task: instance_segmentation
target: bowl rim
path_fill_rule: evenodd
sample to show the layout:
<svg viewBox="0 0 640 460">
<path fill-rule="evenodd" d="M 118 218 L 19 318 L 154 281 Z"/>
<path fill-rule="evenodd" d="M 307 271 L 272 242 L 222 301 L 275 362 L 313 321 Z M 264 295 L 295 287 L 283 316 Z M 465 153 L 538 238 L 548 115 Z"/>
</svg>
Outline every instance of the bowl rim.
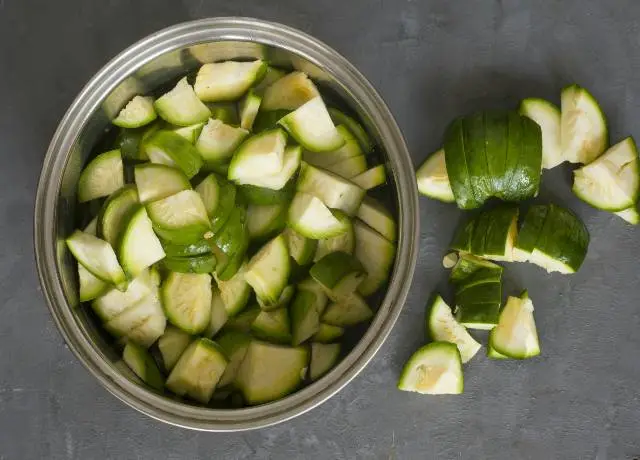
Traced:
<svg viewBox="0 0 640 460">
<path fill-rule="evenodd" d="M 54 320 L 66 343 L 83 365 L 108 391 L 131 407 L 155 419 L 178 426 L 205 431 L 241 431 L 273 425 L 305 413 L 333 396 L 357 376 L 382 346 L 399 315 L 408 294 L 417 261 L 419 230 L 417 189 L 411 159 L 399 127 L 379 94 L 362 74 L 333 48 L 299 30 L 274 22 L 242 17 L 220 17 L 185 22 L 163 29 L 136 42 L 111 60 L 91 78 L 69 107 L 59 124 L 47 150 L 38 184 L 34 214 L 34 247 L 38 275 L 45 299 Z M 363 336 L 347 356 L 323 378 L 280 400 L 260 406 L 238 409 L 216 409 L 188 405 L 154 393 L 126 378 L 104 355 L 75 316 L 64 294 L 56 261 L 56 214 L 63 172 L 69 159 L 71 147 L 88 120 L 108 94 L 123 80 L 145 64 L 168 52 L 201 43 L 215 41 L 249 41 L 276 47 L 298 55 L 322 68 L 340 84 L 372 119 L 380 134 L 396 185 L 399 205 L 399 233 L 396 258 L 387 291 L 374 319 Z"/>
</svg>

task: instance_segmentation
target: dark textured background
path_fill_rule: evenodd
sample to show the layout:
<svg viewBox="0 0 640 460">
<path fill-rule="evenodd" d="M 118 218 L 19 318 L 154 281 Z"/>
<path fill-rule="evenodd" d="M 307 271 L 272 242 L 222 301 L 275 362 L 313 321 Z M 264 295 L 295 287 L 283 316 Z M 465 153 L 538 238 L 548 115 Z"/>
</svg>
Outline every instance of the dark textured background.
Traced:
<svg viewBox="0 0 640 460">
<path fill-rule="evenodd" d="M 440 256 L 460 215 L 455 208 L 421 198 L 421 253 L 411 293 L 401 316 L 385 346 L 361 375 L 335 398 L 296 420 L 267 429 L 241 434 L 211 434 L 186 431 L 156 422 L 125 406 L 101 388 L 67 350 L 50 317 L 38 287 L 32 253 L 32 213 L 36 184 L 45 149 L 60 117 L 85 82 L 109 59 L 133 42 L 158 29 L 185 20 L 218 15 L 245 15 L 283 22 L 323 39 L 353 62 L 381 92 L 401 126 L 416 164 L 439 145 L 445 124 L 456 114 L 480 108 L 513 106 L 523 96 L 542 96 L 557 101 L 561 86 L 575 81 L 591 89 L 609 116 L 613 141 L 629 134 L 640 135 L 640 1 L 559 1 L 345 0 L 304 1 L 102 0 L 0 0 L 0 238 L 0 459 L 212 458 L 231 459 L 630 459 L 640 456 L 640 353 L 639 230 L 579 202 L 570 194 L 568 169 L 559 168 L 545 176 L 541 197 L 570 205 L 585 220 L 593 240 L 584 268 L 575 276 L 547 275 L 535 267 L 511 265 L 507 270 L 508 291 L 514 293 L 526 286 L 534 299 L 543 355 L 529 362 L 491 362 L 480 354 L 466 369 L 465 394 L 457 397 L 420 397 L 396 391 L 395 383 L 403 362 L 423 341 L 424 303 L 434 288 L 447 289 Z"/>
</svg>

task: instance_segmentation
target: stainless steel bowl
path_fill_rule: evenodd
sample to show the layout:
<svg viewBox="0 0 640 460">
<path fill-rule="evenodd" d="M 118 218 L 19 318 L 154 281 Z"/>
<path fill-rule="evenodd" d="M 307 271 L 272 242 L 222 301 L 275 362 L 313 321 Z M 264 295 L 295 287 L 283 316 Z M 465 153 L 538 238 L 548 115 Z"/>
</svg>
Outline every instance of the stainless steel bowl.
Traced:
<svg viewBox="0 0 640 460">
<path fill-rule="evenodd" d="M 416 263 L 419 233 L 417 195 L 412 164 L 402 135 L 387 107 L 372 86 L 347 60 L 325 44 L 297 30 L 278 24 L 246 18 L 216 18 L 184 23 L 158 32 L 138 42 L 116 57 L 97 73 L 79 94 L 61 121 L 48 149 L 39 181 L 35 209 L 35 251 L 40 281 L 53 317 L 71 350 L 107 390 L 132 407 L 161 421 L 194 429 L 214 431 L 233 431 L 257 428 L 288 420 L 309 410 L 331 397 L 354 378 L 372 358 L 387 337 L 405 302 Z M 118 364 L 119 357 L 83 308 L 78 308 L 75 264 L 65 247 L 64 238 L 70 234 L 76 222 L 76 185 L 82 165 L 116 113 L 133 94 L 148 91 L 206 62 L 224 59 L 262 57 L 280 66 L 301 69 L 342 98 L 362 119 L 384 152 L 399 218 L 399 235 L 397 256 L 387 291 L 369 328 L 347 356 L 325 377 L 284 399 L 257 407 L 228 410 L 205 408 L 156 394 L 130 380 Z"/>
</svg>

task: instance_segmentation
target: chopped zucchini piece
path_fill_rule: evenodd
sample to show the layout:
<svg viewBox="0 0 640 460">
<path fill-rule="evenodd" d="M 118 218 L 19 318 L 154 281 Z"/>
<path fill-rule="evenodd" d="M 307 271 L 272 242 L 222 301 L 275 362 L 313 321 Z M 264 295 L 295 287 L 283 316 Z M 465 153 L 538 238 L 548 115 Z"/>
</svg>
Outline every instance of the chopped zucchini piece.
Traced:
<svg viewBox="0 0 640 460">
<path fill-rule="evenodd" d="M 236 127 L 226 124 L 219 120 L 211 118 L 203 128 L 195 144 L 196 148 L 206 163 L 222 163 L 230 161 L 235 151 L 248 136 L 250 132 L 242 127 Z"/>
<path fill-rule="evenodd" d="M 252 130 L 253 125 L 262 101 L 262 97 L 257 94 L 254 90 L 250 90 L 243 99 L 240 105 L 240 127 L 246 130 Z"/>
<path fill-rule="evenodd" d="M 127 286 L 127 281 L 125 273 L 119 263 L 113 248 L 107 242 L 89 234 L 76 230 L 66 241 L 68 247 L 78 262 L 94 276 L 105 282 L 113 284 L 120 290 L 125 290 Z"/>
<path fill-rule="evenodd" d="M 451 309 L 444 301 L 440 295 L 437 295 L 430 307 L 427 324 L 429 335 L 433 341 L 440 341 L 453 343 L 458 347 L 461 357 L 462 363 L 466 363 L 474 357 L 481 347 L 481 346 L 468 332 L 465 327 L 458 323 L 454 317 Z"/>
<path fill-rule="evenodd" d="M 111 122 L 115 125 L 124 128 L 138 128 L 148 124 L 155 120 L 157 116 L 153 103 L 153 97 L 146 97 L 137 95 L 122 108 L 117 117 Z"/>
<path fill-rule="evenodd" d="M 395 220 L 391 214 L 382 203 L 370 197 L 365 197 L 355 216 L 389 240 L 393 242 L 397 240 L 397 232 Z"/>
<path fill-rule="evenodd" d="M 358 175 L 351 178 L 350 177 L 350 181 L 357 185 L 365 190 L 369 190 L 384 184 L 386 183 L 386 170 L 384 165 L 378 165 Z"/>
<path fill-rule="evenodd" d="M 196 95 L 203 101 L 211 102 L 224 101 L 233 101 L 238 99 L 263 77 L 267 69 L 267 65 L 262 59 L 249 62 L 244 62 L 228 61 L 204 64 L 200 69 L 196 77 L 194 88 Z"/>
<path fill-rule="evenodd" d="M 97 226 L 98 233 L 114 248 L 118 246 L 123 228 L 123 222 L 128 219 L 132 211 L 136 209 L 138 202 L 138 195 L 134 186 L 126 186 L 113 194 L 106 200 L 98 217 Z"/>
<path fill-rule="evenodd" d="M 325 170 L 320 169 L 303 162 L 299 176 L 297 186 L 297 191 L 310 194 L 318 198 L 328 207 L 332 209 L 338 209 L 349 215 L 354 215 L 358 210 L 365 196 L 365 191 L 351 182 L 335 174 Z"/>
<path fill-rule="evenodd" d="M 147 384 L 153 388 L 160 391 L 164 388 L 164 379 L 153 358 L 146 349 L 132 342 L 127 342 L 123 351 L 123 360 L 135 374 Z"/>
<path fill-rule="evenodd" d="M 229 167 L 228 178 L 239 183 L 251 183 L 251 179 L 265 175 L 273 175 L 278 173 L 283 169 L 284 161 L 284 154 L 287 137 L 285 132 L 281 129 L 274 129 L 250 137 L 242 143 L 234 154 Z"/>
<path fill-rule="evenodd" d="M 306 149 L 315 152 L 326 152 L 335 150 L 341 147 L 345 144 L 345 140 L 336 129 L 330 117 L 322 98 L 318 96 L 304 104 L 292 112 L 281 119 L 278 123 L 284 127 L 295 139 L 296 141 Z"/>
<path fill-rule="evenodd" d="M 216 280 L 221 297 L 227 311 L 229 317 L 233 317 L 246 307 L 248 301 L 251 293 L 251 286 L 245 281 L 245 276 L 247 265 L 243 264 L 234 276 L 225 281 L 221 280 L 216 276 Z"/>
<path fill-rule="evenodd" d="M 134 277 L 140 274 L 144 270 L 165 257 L 165 253 L 161 243 L 155 234 L 150 220 L 144 207 L 138 205 L 138 209 L 134 211 L 128 220 L 123 226 L 122 234 L 118 254 L 124 270 L 130 277 Z"/>
<path fill-rule="evenodd" d="M 462 365 L 459 351 L 455 344 L 444 342 L 433 342 L 417 350 L 405 365 L 398 383 L 398 388 L 403 391 L 417 392 L 423 394 L 461 394 L 463 390 L 463 382 Z"/>
<path fill-rule="evenodd" d="M 344 328 L 323 323 L 320 323 L 318 331 L 311 337 L 314 342 L 329 343 L 333 342 L 341 337 L 344 333 Z"/>
<path fill-rule="evenodd" d="M 292 72 L 276 81 L 265 89 L 261 109 L 265 111 L 272 111 L 280 109 L 291 110 L 295 110 L 307 102 L 321 95 L 314 84 L 304 72 Z"/>
<path fill-rule="evenodd" d="M 327 293 L 330 298 L 335 301 L 339 301 L 351 296 L 362 282 L 366 276 L 366 272 L 360 261 L 353 256 L 344 252 L 334 252 L 325 256 L 312 266 L 309 273 Z"/>
<path fill-rule="evenodd" d="M 182 354 L 190 344 L 193 338 L 192 336 L 178 328 L 168 324 L 164 333 L 158 340 L 158 348 L 160 352 L 165 369 L 169 372 L 172 370 Z"/>
<path fill-rule="evenodd" d="M 370 227 L 358 219 L 353 221 L 355 237 L 355 244 L 354 255 L 361 262 L 368 274 L 366 278 L 358 287 L 358 291 L 364 296 L 369 296 L 379 289 L 388 280 L 395 257 L 396 246 Z"/>
<path fill-rule="evenodd" d="M 318 240 L 317 249 L 313 258 L 313 262 L 317 262 L 325 256 L 333 252 L 340 251 L 349 254 L 353 254 L 355 246 L 355 235 L 352 221 L 344 214 L 335 213 L 336 217 L 344 223 L 348 227 L 346 231 L 339 235 L 334 237 Z"/>
<path fill-rule="evenodd" d="M 184 190 L 173 195 L 147 204 L 146 208 L 156 233 L 164 239 L 176 244 L 190 244 L 201 240 L 210 231 L 210 223 L 206 208 L 199 194 L 193 190 Z"/>
<path fill-rule="evenodd" d="M 283 235 L 279 235 L 264 245 L 257 254 L 253 256 L 248 265 L 245 274 L 245 280 L 254 290 L 257 296 L 266 304 L 270 304 L 277 303 L 283 290 L 287 284 L 290 272 L 290 264 L 287 244 Z"/>
<path fill-rule="evenodd" d="M 155 101 L 154 106 L 159 116 L 166 121 L 174 125 L 183 126 L 189 126 L 198 123 L 205 122 L 212 115 L 207 106 L 199 99 L 191 85 L 187 82 L 187 77 L 183 77 L 176 85 L 173 89 L 165 94 Z"/>
<path fill-rule="evenodd" d="M 224 352 L 228 359 L 228 363 L 222 376 L 219 381 L 217 387 L 222 388 L 234 383 L 238 370 L 243 361 L 251 341 L 251 336 L 246 333 L 232 330 L 222 333 L 218 339 L 217 342 Z"/>
<path fill-rule="evenodd" d="M 156 290 L 151 277 L 149 271 L 145 271 L 130 282 L 124 292 L 117 289 L 111 289 L 103 295 L 95 299 L 92 303 L 92 307 L 100 319 L 105 322 L 112 319 L 127 309 L 140 301 Z"/>
<path fill-rule="evenodd" d="M 454 202 L 455 200 L 447 172 L 445 160 L 445 149 L 441 149 L 430 155 L 420 167 L 416 173 L 418 189 L 421 194 L 448 203 Z"/>
<path fill-rule="evenodd" d="M 563 158 L 560 137 L 561 116 L 560 109 L 555 105 L 543 99 L 535 98 L 529 98 L 522 101 L 519 110 L 521 114 L 533 120 L 540 126 L 542 134 L 542 167 L 545 169 L 552 169 L 566 160 Z"/>
<path fill-rule="evenodd" d="M 298 146 L 290 146 L 285 149 L 283 156 L 283 164 L 282 168 L 278 173 L 272 174 L 267 174 L 259 176 L 246 177 L 241 179 L 236 179 L 236 183 L 243 185 L 251 185 L 277 191 L 283 190 L 288 184 L 292 182 L 292 178 L 299 167 L 301 163 L 301 148 Z"/>
<path fill-rule="evenodd" d="M 208 274 L 192 274 L 171 272 L 161 287 L 164 309 L 167 317 L 172 324 L 190 334 L 198 334 L 204 332 L 209 324 L 211 313 L 211 301 L 212 297 L 211 278 Z"/>
<path fill-rule="evenodd" d="M 301 235 L 291 228 L 286 228 L 283 234 L 287 242 L 289 254 L 296 262 L 298 265 L 303 266 L 310 264 L 313 260 L 316 249 L 319 241 Z"/>
<path fill-rule="evenodd" d="M 321 377 L 334 367 L 338 360 L 340 355 L 341 348 L 340 344 L 334 344 L 312 343 L 311 346 L 311 361 L 309 371 L 309 377 L 313 382 Z"/>
<path fill-rule="evenodd" d="M 180 357 L 167 380 L 166 385 L 170 390 L 180 396 L 188 396 L 204 404 L 209 402 L 218 382 L 223 374 L 227 365 L 227 360 L 219 346 L 214 342 L 206 338 L 201 338 L 193 341 Z"/>
<path fill-rule="evenodd" d="M 526 291 L 519 297 L 509 297 L 506 304 L 501 313 L 498 324 L 491 332 L 489 342 L 492 349 L 496 352 L 507 357 L 518 359 L 524 359 L 536 356 L 540 354 L 540 350 L 536 327 L 533 315 L 533 304 Z"/>
<path fill-rule="evenodd" d="M 321 318 L 322 322 L 332 325 L 342 327 L 346 327 L 368 321 L 373 317 L 373 312 L 364 299 L 359 295 L 354 293 L 351 297 L 344 298 L 337 302 L 330 303 L 325 310 Z"/>
<path fill-rule="evenodd" d="M 330 152 L 320 152 L 304 151 L 304 161 L 317 167 L 327 169 L 331 166 L 349 159 L 356 157 L 363 157 L 363 152 L 355 137 L 351 133 L 345 125 L 338 125 L 336 128 L 345 141 L 344 145 L 338 149 Z"/>
<path fill-rule="evenodd" d="M 294 197 L 289 209 L 288 220 L 288 225 L 298 233 L 308 238 L 315 239 L 320 239 L 333 237 L 342 234 L 348 230 L 348 224 L 331 211 L 321 200 L 312 195 L 306 193 L 298 192 Z"/>
<path fill-rule="evenodd" d="M 196 175 L 201 168 L 203 163 L 202 158 L 194 146 L 188 141 L 174 132 L 161 130 L 154 133 L 144 141 L 144 147 L 145 151 L 152 163 L 160 164 L 180 168 L 189 179 Z"/>
<path fill-rule="evenodd" d="M 189 180 L 181 170 L 176 168 L 161 164 L 145 163 L 134 167 L 134 176 L 140 202 L 145 203 L 169 197 L 183 190 L 192 189 Z"/>
<path fill-rule="evenodd" d="M 256 240 L 263 240 L 283 230 L 286 224 L 288 212 L 288 204 L 275 204 L 265 206 L 249 205 L 247 211 L 247 229 L 250 238 Z"/>
<path fill-rule="evenodd" d="M 297 389 L 303 380 L 309 363 L 309 353 L 307 347 L 288 347 L 256 341 L 252 341 L 248 349 L 236 376 L 236 385 L 242 392 L 246 403 L 252 405 L 264 403 L 281 398 Z"/>
<path fill-rule="evenodd" d="M 287 308 L 281 308 L 269 311 L 261 311 L 251 325 L 251 330 L 256 338 L 269 342 L 286 344 L 290 343 L 292 339 L 290 329 L 289 314 Z"/>
<path fill-rule="evenodd" d="M 104 197 L 111 194 L 124 186 L 124 169 L 120 150 L 111 150 L 97 156 L 85 167 L 80 176 L 78 184 L 78 201 L 82 203 L 98 198 Z"/>
</svg>

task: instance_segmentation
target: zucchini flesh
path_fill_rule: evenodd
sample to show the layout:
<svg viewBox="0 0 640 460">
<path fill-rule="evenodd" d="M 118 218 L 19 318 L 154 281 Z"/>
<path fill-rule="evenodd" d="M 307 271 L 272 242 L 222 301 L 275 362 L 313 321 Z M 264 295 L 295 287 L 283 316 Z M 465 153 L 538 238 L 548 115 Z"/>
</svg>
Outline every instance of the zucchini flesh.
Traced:
<svg viewBox="0 0 640 460">
<path fill-rule="evenodd" d="M 217 340 L 217 342 L 224 352 L 228 359 L 228 363 L 223 374 L 218 383 L 218 387 L 222 388 L 233 384 L 235 380 L 238 370 L 243 361 L 251 341 L 251 336 L 245 333 L 231 330 L 222 333 Z"/>
<path fill-rule="evenodd" d="M 246 403 L 250 405 L 265 403 L 283 397 L 295 390 L 303 381 L 309 361 L 309 353 L 306 347 L 287 347 L 256 341 L 252 341 L 248 348 L 244 359 L 238 371 L 235 384 L 241 389 Z"/>
<path fill-rule="evenodd" d="M 344 328 L 337 326 L 330 325 L 325 323 L 320 323 L 318 330 L 312 337 L 313 342 L 328 343 L 333 342 L 341 337 L 344 333 Z"/>
<path fill-rule="evenodd" d="M 405 365 L 398 383 L 398 388 L 403 391 L 417 392 L 423 394 L 461 394 L 464 387 L 460 354 L 455 344 L 444 342 L 432 342 L 416 351 Z"/>
<path fill-rule="evenodd" d="M 170 372 L 174 367 L 177 362 L 184 351 L 188 347 L 192 340 L 192 336 L 178 328 L 168 324 L 164 333 L 158 340 L 158 348 L 162 357 L 163 363 L 166 370 Z"/>
<path fill-rule="evenodd" d="M 363 298 L 357 294 L 353 294 L 351 297 L 344 298 L 337 302 L 330 303 L 325 310 L 321 318 L 323 323 L 341 327 L 345 327 L 355 325 L 367 321 L 373 317 L 373 313 L 371 309 Z"/>
<path fill-rule="evenodd" d="M 98 233 L 113 247 L 117 247 L 123 227 L 123 223 L 137 206 L 138 202 L 138 196 L 135 188 L 130 186 L 125 186 L 109 197 L 105 202 L 99 215 L 97 225 Z"/>
<path fill-rule="evenodd" d="M 356 185 L 345 179 L 335 174 L 325 170 L 320 169 L 303 162 L 298 179 L 297 187 L 297 191 L 310 194 L 320 199 L 328 208 L 341 210 L 349 215 L 354 215 L 360 206 L 365 196 L 365 191 Z"/>
<path fill-rule="evenodd" d="M 471 360 L 479 350 L 481 346 L 468 332 L 464 327 L 456 321 L 450 308 L 444 301 L 440 295 L 437 295 L 432 304 L 428 314 L 428 320 L 427 324 L 429 335 L 433 341 L 441 341 L 454 343 L 458 347 L 462 362 L 465 363 Z"/>
<path fill-rule="evenodd" d="M 228 61 L 205 64 L 200 68 L 196 77 L 194 88 L 195 92 L 200 99 L 207 102 L 228 101 L 233 101 L 238 99 L 263 77 L 267 69 L 267 64 L 261 60 L 256 60 L 251 62 L 244 62 Z"/>
<path fill-rule="evenodd" d="M 204 337 L 193 341 L 180 357 L 165 383 L 168 388 L 179 396 L 188 396 L 204 404 L 208 403 L 227 365 L 227 360 L 219 346 L 214 342 Z"/>
<path fill-rule="evenodd" d="M 247 180 L 265 175 L 270 175 L 279 173 L 283 167 L 283 160 L 287 137 L 285 132 L 281 129 L 273 129 L 248 138 L 247 140 L 243 142 L 234 154 L 229 167 L 228 178 L 239 183 L 248 183 Z"/>
<path fill-rule="evenodd" d="M 284 308 L 288 306 L 291 301 L 293 297 L 295 292 L 295 287 L 292 285 L 290 285 L 285 287 L 280 296 L 277 302 L 273 304 L 266 304 L 261 298 L 257 298 L 258 303 L 260 307 L 263 311 L 269 311 Z"/>
<path fill-rule="evenodd" d="M 360 261 L 351 255 L 344 252 L 334 252 L 327 255 L 314 264 L 309 272 L 315 281 L 324 288 L 331 300 L 337 301 L 351 296 L 356 290 L 365 277 L 366 273 Z"/>
<path fill-rule="evenodd" d="M 358 210 L 356 217 L 385 237 L 387 240 L 394 242 L 397 238 L 397 232 L 395 220 L 391 214 L 382 203 L 370 197 L 365 197 Z"/>
<path fill-rule="evenodd" d="M 336 127 L 336 129 L 345 141 L 344 145 L 338 149 L 333 151 L 319 153 L 308 151 L 304 151 L 304 160 L 308 163 L 318 167 L 327 169 L 331 166 L 354 157 L 363 157 L 363 152 L 355 137 L 351 133 L 346 126 L 340 125 Z"/>
<path fill-rule="evenodd" d="M 189 334 L 198 334 L 204 332 L 209 324 L 211 313 L 211 301 L 212 297 L 211 278 L 208 274 L 192 274 L 171 272 L 161 287 L 164 310 L 171 323 Z"/>
<path fill-rule="evenodd" d="M 295 181 L 290 179 L 282 189 L 276 190 L 268 188 L 251 185 L 243 185 L 239 187 L 240 192 L 249 204 L 263 206 L 279 204 L 289 204 L 295 193 Z M 287 163 L 287 149 L 285 152 L 285 166 Z"/>
<path fill-rule="evenodd" d="M 124 270 L 131 277 L 135 277 L 144 270 L 165 257 L 165 253 L 161 243 L 153 231 L 152 224 L 144 207 L 138 206 L 124 226 L 121 239 L 118 253 Z"/>
<path fill-rule="evenodd" d="M 192 189 L 189 180 L 182 171 L 176 168 L 161 164 L 146 163 L 141 165 L 136 165 L 134 169 L 134 176 L 140 202 L 145 203 L 165 198 L 184 190 Z"/>
<path fill-rule="evenodd" d="M 151 162 L 179 168 L 189 178 L 195 176 L 201 168 L 203 163 L 202 158 L 194 146 L 188 141 L 174 132 L 161 130 L 154 133 L 144 141 L 144 149 Z"/>
<path fill-rule="evenodd" d="M 101 296 L 110 289 L 110 285 L 91 274 L 85 267 L 78 262 L 79 298 L 80 302 L 84 302 L 89 301 Z"/>
<path fill-rule="evenodd" d="M 156 110 L 159 116 L 166 121 L 174 125 L 183 126 L 189 126 L 198 123 L 205 122 L 212 115 L 207 106 L 198 98 L 194 90 L 184 76 L 176 85 L 173 89 L 156 100 L 154 104 Z"/>
<path fill-rule="evenodd" d="M 157 116 L 153 103 L 153 98 L 141 96 L 137 95 L 122 108 L 117 117 L 111 122 L 115 125 L 124 128 L 138 128 L 148 124 L 155 120 Z"/>
<path fill-rule="evenodd" d="M 124 186 L 124 169 L 120 150 L 111 150 L 95 157 L 84 169 L 79 177 L 78 186 L 78 201 L 82 203 L 109 195 L 116 191 Z"/>
<path fill-rule="evenodd" d="M 276 81 L 265 89 L 262 104 L 262 110 L 266 111 L 283 110 L 295 110 L 305 103 L 315 98 L 321 96 L 315 85 L 304 72 L 292 72 Z"/>
<path fill-rule="evenodd" d="M 573 191 L 579 198 L 598 209 L 613 211 L 621 211 L 633 206 L 637 202 L 640 189 L 640 168 L 638 164 L 638 152 L 632 136 L 627 138 L 608 149 L 604 154 L 589 164 L 575 171 L 574 176 Z"/>
<path fill-rule="evenodd" d="M 344 178 L 349 179 L 358 175 L 366 171 L 367 169 L 367 161 L 365 155 L 358 155 L 330 165 L 325 167 L 325 169 Z"/>
<path fill-rule="evenodd" d="M 395 258 L 396 246 L 370 227 L 358 219 L 354 219 L 354 224 L 355 244 L 354 255 L 360 261 L 367 271 L 367 276 L 363 282 L 358 286 L 358 292 L 365 296 L 371 295 L 381 287 L 388 279 Z"/>
<path fill-rule="evenodd" d="M 84 266 L 92 275 L 105 282 L 114 284 L 121 290 L 125 290 L 127 285 L 127 281 L 125 273 L 119 263 L 113 248 L 107 242 L 89 234 L 76 230 L 66 241 L 68 247 L 78 262 Z"/>
<path fill-rule="evenodd" d="M 162 306 L 156 293 L 153 292 L 112 318 L 104 324 L 105 329 L 111 334 L 117 337 L 124 337 L 146 348 L 150 347 L 164 332 L 166 325 L 166 319 L 162 310 Z"/>
<path fill-rule="evenodd" d="M 317 239 L 330 238 L 342 234 L 348 230 L 348 224 L 331 211 L 321 200 L 312 195 L 306 193 L 298 192 L 294 197 L 290 206 L 288 216 L 288 225 L 298 233 L 308 238 Z"/>
<path fill-rule="evenodd" d="M 372 153 L 374 146 L 373 141 L 359 122 L 339 110 L 335 108 L 329 108 L 328 110 L 332 119 L 336 125 L 343 125 L 347 127 L 350 132 L 357 140 L 364 154 Z"/>
<path fill-rule="evenodd" d="M 311 337 L 318 332 L 320 325 L 320 312 L 324 309 L 327 300 L 326 295 L 309 290 L 299 289 L 295 296 L 290 308 L 292 339 L 292 345 L 299 345 Z"/>
<path fill-rule="evenodd" d="M 326 107 L 321 97 L 317 97 L 302 105 L 294 111 L 282 118 L 278 123 L 284 127 L 298 143 L 306 149 L 315 152 L 326 152 L 335 150 L 343 146 L 346 142 L 337 130 L 330 117 Z"/>
<path fill-rule="evenodd" d="M 243 264 L 234 276 L 228 280 L 224 281 L 216 277 L 216 280 L 222 301 L 223 301 L 229 317 L 235 316 L 237 314 L 246 307 L 248 301 L 251 293 L 251 288 L 245 279 L 246 268 L 246 264 Z"/>
<path fill-rule="evenodd" d="M 254 90 L 249 91 L 240 104 L 240 127 L 246 130 L 251 130 L 262 101 L 262 97 L 258 95 Z"/>
<path fill-rule="evenodd" d="M 287 308 L 281 308 L 269 311 L 261 311 L 251 325 L 251 330 L 256 338 L 274 343 L 278 343 L 287 344 L 291 342 L 291 338 L 289 315 Z"/>
<path fill-rule="evenodd" d="M 378 165 L 362 173 L 349 179 L 350 181 L 357 185 L 365 190 L 369 190 L 384 184 L 386 183 L 386 170 L 384 165 Z"/>
<path fill-rule="evenodd" d="M 421 194 L 447 203 L 454 202 L 455 200 L 447 172 L 445 160 L 445 155 L 444 148 L 430 155 L 420 167 L 416 173 L 418 189 Z"/>
<path fill-rule="evenodd" d="M 272 304 L 278 301 L 283 290 L 287 284 L 290 271 L 290 265 L 287 244 L 283 236 L 279 235 L 264 245 L 257 254 L 253 256 L 248 265 L 245 274 L 245 280 L 254 290 L 257 296 L 266 304 Z"/>
<path fill-rule="evenodd" d="M 299 167 L 301 163 L 301 148 L 298 146 L 290 146 L 285 149 L 283 156 L 283 164 L 282 168 L 278 173 L 272 174 L 267 174 L 260 176 L 255 176 L 236 179 L 235 182 L 242 185 L 251 185 L 275 191 L 284 190 L 288 184 L 292 182 L 292 178 Z"/>
<path fill-rule="evenodd" d="M 288 205 L 278 204 L 263 206 L 249 205 L 247 211 L 247 228 L 250 239 L 264 239 L 283 230 L 286 224 L 288 209 Z"/>
<path fill-rule="evenodd" d="M 640 221 L 640 214 L 637 209 L 636 205 L 622 211 L 615 212 L 614 214 L 621 218 L 627 222 L 633 225 L 637 225 Z"/>
<path fill-rule="evenodd" d="M 336 215 L 347 227 L 346 231 L 339 235 L 331 238 L 321 239 L 317 241 L 317 248 L 313 257 L 313 261 L 317 262 L 325 256 L 333 252 L 340 251 L 349 254 L 353 254 L 355 246 L 355 234 L 352 222 L 346 215 Z"/>
<path fill-rule="evenodd" d="M 162 391 L 164 384 L 164 379 L 153 358 L 146 349 L 128 341 L 123 351 L 123 360 L 135 374 L 147 384 L 158 391 Z"/>
<path fill-rule="evenodd" d="M 328 372 L 332 368 L 333 368 L 339 359 L 341 348 L 340 344 L 333 344 L 311 343 L 311 361 L 309 371 L 309 376 L 312 381 L 314 381 L 318 379 Z"/>
<path fill-rule="evenodd" d="M 542 167 L 545 169 L 551 169 L 564 162 L 560 138 L 561 115 L 560 110 L 557 106 L 545 100 L 536 98 L 529 98 L 522 101 L 519 110 L 522 115 L 526 116 L 534 121 L 540 126 L 542 134 Z"/>
<path fill-rule="evenodd" d="M 226 124 L 219 120 L 211 118 L 203 128 L 196 142 L 195 146 L 198 151 L 206 163 L 223 163 L 230 160 L 234 152 L 249 135 L 249 131 L 241 127 L 236 127 Z"/>
<path fill-rule="evenodd" d="M 113 288 L 92 302 L 92 307 L 100 319 L 104 321 L 108 321 L 151 294 L 155 289 L 149 271 L 145 271 L 131 281 L 128 285 L 126 290 L 122 291 Z"/>
<path fill-rule="evenodd" d="M 564 160 L 574 163 L 580 163 L 587 164 L 591 162 L 604 152 L 608 144 L 608 131 L 606 119 L 600 107 L 594 97 L 586 89 L 574 84 L 563 89 L 561 95 L 561 141 L 562 153 Z"/>
<path fill-rule="evenodd" d="M 314 259 L 314 255 L 318 246 L 318 240 L 311 239 L 301 235 L 291 228 L 286 228 L 283 233 L 287 242 L 289 254 L 295 261 L 298 265 L 303 266 L 310 264 Z"/>
<path fill-rule="evenodd" d="M 507 357 L 518 359 L 524 359 L 539 355 L 540 351 L 539 343 L 533 313 L 533 304 L 526 291 L 519 298 L 513 297 L 509 297 L 505 306 L 500 315 L 500 319 L 497 326 L 491 332 L 489 342 L 492 349 L 496 352 Z"/>
<path fill-rule="evenodd" d="M 222 328 L 225 325 L 229 318 L 224 302 L 220 293 L 219 289 L 213 288 L 212 292 L 211 309 L 211 315 L 208 327 L 204 335 L 212 339 Z"/>
<path fill-rule="evenodd" d="M 164 239 L 179 244 L 189 244 L 201 240 L 210 229 L 210 223 L 206 208 L 199 194 L 192 190 L 184 190 L 168 197 L 147 204 L 146 207 L 149 217 L 153 223 L 153 227 L 156 233 Z"/>
</svg>

